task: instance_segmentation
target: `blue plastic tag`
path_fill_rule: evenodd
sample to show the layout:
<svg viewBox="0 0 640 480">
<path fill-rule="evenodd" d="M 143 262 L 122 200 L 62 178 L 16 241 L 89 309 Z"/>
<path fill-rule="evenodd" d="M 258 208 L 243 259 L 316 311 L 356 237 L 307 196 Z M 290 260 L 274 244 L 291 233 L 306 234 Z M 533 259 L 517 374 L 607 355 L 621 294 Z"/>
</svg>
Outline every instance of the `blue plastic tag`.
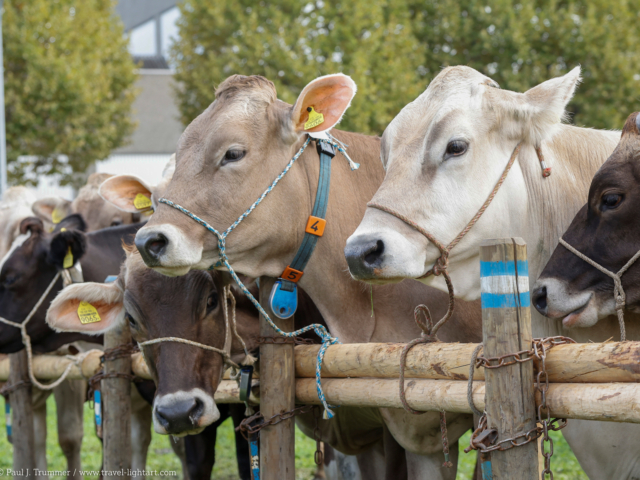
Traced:
<svg viewBox="0 0 640 480">
<path fill-rule="evenodd" d="M 297 309 L 297 287 L 295 284 L 291 292 L 282 290 L 282 282 L 279 278 L 275 283 L 272 289 L 269 302 L 271 309 L 275 316 L 282 319 L 286 319 L 292 316 Z"/>
<path fill-rule="evenodd" d="M 112 283 L 116 281 L 117 279 L 117 275 L 110 275 L 106 277 L 104 283 Z"/>
</svg>

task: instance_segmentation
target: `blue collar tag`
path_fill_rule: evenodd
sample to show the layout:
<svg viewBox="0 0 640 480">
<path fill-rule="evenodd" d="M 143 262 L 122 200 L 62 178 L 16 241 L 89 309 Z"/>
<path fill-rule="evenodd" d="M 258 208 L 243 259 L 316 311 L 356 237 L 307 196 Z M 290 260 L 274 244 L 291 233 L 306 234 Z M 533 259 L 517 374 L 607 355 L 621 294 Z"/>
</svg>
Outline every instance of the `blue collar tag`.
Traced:
<svg viewBox="0 0 640 480">
<path fill-rule="evenodd" d="M 275 316 L 282 319 L 286 319 L 292 316 L 297 309 L 297 287 L 294 283 L 292 291 L 286 291 L 282 289 L 282 280 L 278 279 L 274 284 L 270 295 L 269 304 Z"/>
</svg>

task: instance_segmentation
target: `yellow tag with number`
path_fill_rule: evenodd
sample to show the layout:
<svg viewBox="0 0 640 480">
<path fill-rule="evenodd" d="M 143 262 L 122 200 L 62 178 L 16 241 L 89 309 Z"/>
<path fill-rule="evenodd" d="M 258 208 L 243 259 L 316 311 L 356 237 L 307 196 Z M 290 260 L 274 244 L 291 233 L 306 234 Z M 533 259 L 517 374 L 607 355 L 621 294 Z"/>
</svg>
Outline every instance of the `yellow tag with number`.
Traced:
<svg viewBox="0 0 640 480">
<path fill-rule="evenodd" d="M 324 122 L 324 118 L 323 114 L 315 111 L 313 107 L 308 107 L 307 110 L 309 114 L 307 122 L 305 122 L 304 127 L 305 130 L 308 130 L 322 124 Z"/>
<path fill-rule="evenodd" d="M 140 210 L 150 208 L 152 205 L 150 198 L 140 193 L 138 193 L 133 201 L 134 207 Z"/>
<path fill-rule="evenodd" d="M 74 261 L 72 252 L 71 247 L 68 247 L 68 251 L 63 260 L 63 268 L 66 269 L 73 267 Z"/>
<path fill-rule="evenodd" d="M 52 211 L 51 218 L 53 223 L 56 224 L 60 223 L 63 219 L 64 217 L 64 213 L 57 207 Z"/>
<path fill-rule="evenodd" d="M 86 324 L 99 322 L 102 320 L 97 310 L 94 306 L 87 302 L 80 302 L 77 312 L 80 320 L 82 324 Z"/>
</svg>

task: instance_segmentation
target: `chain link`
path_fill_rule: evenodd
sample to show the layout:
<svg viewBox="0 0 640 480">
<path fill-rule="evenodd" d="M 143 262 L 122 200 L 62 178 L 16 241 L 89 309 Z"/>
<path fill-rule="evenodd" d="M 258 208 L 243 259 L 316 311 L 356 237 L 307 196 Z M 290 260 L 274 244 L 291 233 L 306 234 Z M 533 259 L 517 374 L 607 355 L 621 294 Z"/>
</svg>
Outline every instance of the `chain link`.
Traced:
<svg viewBox="0 0 640 480">
<path fill-rule="evenodd" d="M 548 351 L 557 345 L 576 343 L 573 339 L 563 336 L 550 337 L 533 339 L 531 349 L 494 357 L 486 357 L 479 355 L 476 360 L 476 366 L 491 369 L 527 362 L 536 359 L 538 370 L 535 381 L 535 388 L 541 393 L 541 402 L 537 409 L 537 424 L 535 428 L 512 437 L 500 440 L 497 444 L 498 431 L 488 427 L 486 412 L 481 416 L 477 429 L 473 432 L 469 447 L 465 449 L 466 454 L 473 449 L 485 454 L 495 451 L 503 451 L 528 444 L 542 437 L 540 446 L 542 454 L 545 458 L 544 469 L 541 473 L 542 480 L 548 475 L 553 480 L 553 475 L 550 464 L 553 453 L 553 441 L 549 436 L 549 431 L 559 431 L 567 425 L 567 419 L 551 418 L 546 396 L 549 386 L 549 377 L 546 368 L 546 356 Z M 544 447 L 548 444 L 549 451 Z"/>
<path fill-rule="evenodd" d="M 10 385 L 7 382 L 0 390 L 0 395 L 8 399 L 10 394 L 17 390 L 21 388 L 28 388 L 32 386 L 31 381 L 27 380 L 22 380 Z"/>
<path fill-rule="evenodd" d="M 258 345 L 264 345 L 268 344 L 275 345 L 291 344 L 298 345 L 316 345 L 319 344 L 312 339 L 303 338 L 298 336 L 294 337 L 274 337 L 270 336 L 266 337 L 261 336 L 258 340 Z"/>
</svg>

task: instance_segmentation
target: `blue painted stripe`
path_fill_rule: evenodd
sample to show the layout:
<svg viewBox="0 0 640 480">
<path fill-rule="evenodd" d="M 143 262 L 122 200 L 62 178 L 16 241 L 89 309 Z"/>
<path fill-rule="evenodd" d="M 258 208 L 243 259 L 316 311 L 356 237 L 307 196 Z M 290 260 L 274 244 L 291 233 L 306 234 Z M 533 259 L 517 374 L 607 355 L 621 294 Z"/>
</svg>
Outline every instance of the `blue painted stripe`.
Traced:
<svg viewBox="0 0 640 480">
<path fill-rule="evenodd" d="M 253 476 L 253 480 L 260 480 L 260 466 L 259 461 L 258 436 L 259 435 L 255 434 L 250 436 L 250 440 L 249 443 L 250 447 L 251 463 L 251 468 Z"/>
<path fill-rule="evenodd" d="M 514 275 L 516 274 L 514 261 L 500 262 L 486 262 L 480 261 L 480 276 L 485 277 L 503 275 Z M 528 262 L 525 260 L 521 260 L 517 261 L 518 273 L 519 276 L 528 276 Z"/>
<path fill-rule="evenodd" d="M 486 460 L 481 462 L 482 478 L 484 480 L 493 480 L 492 467 L 491 461 L 490 460 Z"/>
<path fill-rule="evenodd" d="M 520 300 L 520 305 L 516 305 L 516 295 L 512 294 L 501 294 L 481 293 L 481 308 L 514 308 L 518 306 L 528 308 L 530 305 L 530 296 L 529 292 L 524 292 L 519 294 Z"/>
</svg>

